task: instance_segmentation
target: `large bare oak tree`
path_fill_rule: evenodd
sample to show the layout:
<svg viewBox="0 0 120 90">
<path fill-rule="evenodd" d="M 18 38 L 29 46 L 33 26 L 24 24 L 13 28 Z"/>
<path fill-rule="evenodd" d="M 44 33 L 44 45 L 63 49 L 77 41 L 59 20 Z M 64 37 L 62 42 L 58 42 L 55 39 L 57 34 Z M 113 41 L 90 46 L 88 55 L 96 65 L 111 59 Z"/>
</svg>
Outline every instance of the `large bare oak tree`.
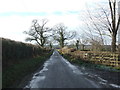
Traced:
<svg viewBox="0 0 120 90">
<path fill-rule="evenodd" d="M 44 46 L 47 41 L 48 37 L 52 36 L 51 35 L 47 33 L 51 31 L 51 29 L 45 26 L 48 22 L 48 20 L 46 19 L 42 19 L 41 22 L 41 26 L 38 21 L 39 20 L 34 20 L 32 21 L 32 25 L 29 31 L 24 31 L 25 35 L 26 34 L 30 36 L 26 38 L 26 41 L 31 41 L 29 42 L 34 41 L 38 42 L 37 43 L 40 47 L 44 47 Z"/>
<path fill-rule="evenodd" d="M 74 38 L 76 34 L 76 32 L 69 31 L 68 33 L 67 28 L 63 23 L 61 23 L 56 25 L 55 25 L 53 29 L 53 35 L 54 39 L 58 42 L 61 48 L 63 48 L 65 45 L 65 41 L 68 40 L 69 40 Z"/>
</svg>

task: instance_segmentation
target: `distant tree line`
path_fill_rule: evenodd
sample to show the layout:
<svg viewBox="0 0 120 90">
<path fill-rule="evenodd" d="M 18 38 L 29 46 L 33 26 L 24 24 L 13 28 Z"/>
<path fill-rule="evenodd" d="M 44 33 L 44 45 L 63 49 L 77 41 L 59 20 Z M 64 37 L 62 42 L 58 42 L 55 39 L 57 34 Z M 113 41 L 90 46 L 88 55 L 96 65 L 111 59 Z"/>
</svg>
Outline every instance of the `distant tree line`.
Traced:
<svg viewBox="0 0 120 90">
<path fill-rule="evenodd" d="M 25 35 L 26 34 L 30 36 L 26 38 L 26 41 L 31 41 L 29 42 L 34 41 L 41 47 L 43 47 L 46 45 L 44 44 L 49 44 L 50 46 L 51 48 L 52 46 L 52 42 L 55 41 L 53 42 L 58 42 L 60 47 L 63 48 L 65 45 L 65 41 L 72 39 L 75 37 L 76 33 L 75 31 L 71 32 L 73 31 L 67 31 L 67 27 L 62 23 L 60 23 L 56 25 L 52 28 L 47 27 L 46 25 L 48 22 L 48 20 L 46 19 L 42 19 L 40 23 L 38 20 L 34 20 L 32 21 L 32 25 L 29 31 L 24 31 Z"/>
</svg>

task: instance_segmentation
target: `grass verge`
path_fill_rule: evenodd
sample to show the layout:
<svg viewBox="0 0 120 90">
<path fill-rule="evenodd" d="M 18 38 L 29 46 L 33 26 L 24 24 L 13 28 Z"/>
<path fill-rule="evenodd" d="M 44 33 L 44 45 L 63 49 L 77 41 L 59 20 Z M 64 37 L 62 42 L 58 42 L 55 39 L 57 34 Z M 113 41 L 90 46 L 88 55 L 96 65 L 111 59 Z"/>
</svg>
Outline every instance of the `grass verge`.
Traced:
<svg viewBox="0 0 120 90">
<path fill-rule="evenodd" d="M 2 77 L 2 88 L 8 88 L 12 87 L 15 83 L 20 83 L 20 82 L 23 78 L 24 77 L 29 74 L 33 72 L 37 69 L 51 56 L 52 52 L 47 52 L 49 53 L 45 53 L 38 57 L 29 59 L 24 59 L 24 61 L 22 60 L 17 64 L 11 66 L 4 71 L 3 70 Z M 14 86 L 13 88 L 15 88 Z"/>
</svg>

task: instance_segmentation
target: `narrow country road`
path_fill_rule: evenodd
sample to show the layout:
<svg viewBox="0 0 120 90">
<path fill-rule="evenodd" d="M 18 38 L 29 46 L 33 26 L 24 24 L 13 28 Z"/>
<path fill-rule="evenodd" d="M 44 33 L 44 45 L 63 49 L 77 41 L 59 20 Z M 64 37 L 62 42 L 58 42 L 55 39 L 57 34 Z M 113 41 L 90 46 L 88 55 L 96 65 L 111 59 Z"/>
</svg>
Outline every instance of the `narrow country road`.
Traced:
<svg viewBox="0 0 120 90">
<path fill-rule="evenodd" d="M 86 78 L 80 70 L 75 66 L 71 64 L 66 60 L 56 51 L 55 50 L 49 60 L 47 60 L 44 64 L 44 65 L 43 69 L 38 72 L 34 74 L 31 80 L 27 86 L 24 88 L 100 88 L 102 87 L 95 82 Z"/>
</svg>

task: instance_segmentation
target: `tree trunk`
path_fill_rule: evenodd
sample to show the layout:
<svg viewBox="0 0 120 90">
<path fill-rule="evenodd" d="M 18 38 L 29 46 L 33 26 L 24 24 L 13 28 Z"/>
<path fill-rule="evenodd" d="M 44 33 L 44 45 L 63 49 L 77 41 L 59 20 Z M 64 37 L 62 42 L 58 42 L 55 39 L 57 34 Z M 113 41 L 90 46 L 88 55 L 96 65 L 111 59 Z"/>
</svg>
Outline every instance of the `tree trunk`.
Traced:
<svg viewBox="0 0 120 90">
<path fill-rule="evenodd" d="M 60 43 L 60 47 L 63 48 L 64 46 L 64 41 L 62 40 L 58 43 Z"/>
<path fill-rule="evenodd" d="M 116 52 L 116 34 L 113 34 L 112 37 L 112 52 Z"/>
<path fill-rule="evenodd" d="M 62 41 L 61 45 L 62 49 L 64 47 L 64 43 Z"/>
</svg>

